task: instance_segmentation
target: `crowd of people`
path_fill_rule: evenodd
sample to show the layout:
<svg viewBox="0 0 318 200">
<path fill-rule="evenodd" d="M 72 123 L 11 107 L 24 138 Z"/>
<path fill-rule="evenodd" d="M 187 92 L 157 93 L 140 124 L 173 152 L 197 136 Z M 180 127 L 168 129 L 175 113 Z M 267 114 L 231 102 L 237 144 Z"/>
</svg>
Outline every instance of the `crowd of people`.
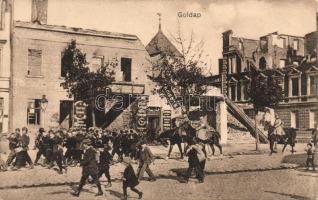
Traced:
<svg viewBox="0 0 318 200">
<path fill-rule="evenodd" d="M 121 160 L 125 156 L 133 159 L 137 159 L 137 146 L 143 136 L 131 129 L 117 130 L 109 131 L 111 130 L 104 130 L 97 128 L 90 128 L 86 131 L 85 129 L 72 129 L 68 130 L 62 129 L 54 131 L 52 130 L 46 131 L 42 128 L 39 129 L 36 136 L 33 149 L 37 149 L 36 157 L 33 163 L 28 153 L 30 143 L 30 139 L 27 128 L 23 126 L 21 134 L 19 128 L 15 129 L 15 132 L 8 135 L 10 153 L 6 162 L 6 167 L 10 166 L 13 170 L 18 169 L 28 164 L 32 168 L 39 163 L 40 158 L 43 157 L 43 161 L 41 165 L 51 168 L 56 163 L 59 168 L 59 173 L 63 173 L 63 170 L 67 171 L 67 166 L 75 166 L 79 165 L 84 153 L 83 145 L 85 141 L 90 141 L 93 148 L 99 153 L 102 152 L 98 150 L 105 149 L 111 150 L 111 156 L 117 155 L 118 159 Z"/>
<path fill-rule="evenodd" d="M 131 190 L 137 193 L 140 199 L 143 193 L 135 188 L 143 177 L 144 171 L 149 175 L 149 181 L 156 181 L 155 175 L 150 168 L 150 164 L 153 163 L 155 158 L 147 144 L 143 134 L 140 134 L 133 129 L 113 130 L 103 130 L 99 128 L 89 128 L 88 130 L 79 128 L 66 130 L 65 129 L 44 131 L 43 127 L 39 129 L 36 135 L 33 148 L 36 152 L 34 163 L 29 154 L 30 138 L 27 127 L 23 127 L 21 132 L 19 128 L 7 136 L 10 152 L 6 162 L 2 161 L 0 164 L 5 170 L 9 167 L 13 170 L 18 170 L 19 168 L 28 166 L 33 169 L 35 165 L 41 165 L 50 169 L 57 165 L 59 174 L 67 173 L 68 167 L 78 166 L 82 166 L 83 171 L 79 186 L 73 195 L 78 196 L 90 176 L 93 182 L 97 185 L 98 191 L 97 195 L 103 194 L 99 180 L 104 174 L 108 181 L 107 187 L 112 187 L 110 171 L 110 166 L 115 162 L 122 162 L 125 166 L 123 181 L 123 192 L 126 199 L 127 197 L 127 188 L 131 188 Z M 204 148 L 199 145 L 197 141 L 193 140 L 184 151 L 189 158 L 189 168 L 184 178 L 186 183 L 194 169 L 200 182 L 204 181 L 204 169 L 206 154 L 203 155 Z M 138 170 L 136 174 L 131 166 L 133 160 L 139 161 Z M 116 154 L 117 160 L 113 159 Z"/>
<path fill-rule="evenodd" d="M 82 189 L 91 176 L 92 182 L 96 184 L 98 189 L 97 195 L 103 195 L 99 178 L 105 175 L 108 181 L 107 188 L 112 186 L 110 171 L 110 166 L 115 162 L 119 162 L 125 165 L 125 169 L 123 175 L 123 193 L 126 200 L 127 198 L 127 187 L 137 193 L 139 198 L 142 198 L 143 193 L 135 188 L 143 177 L 145 171 L 149 175 L 149 181 L 156 181 L 155 175 L 150 168 L 150 164 L 153 163 L 155 158 L 147 144 L 144 135 L 132 129 L 114 130 L 105 130 L 98 128 L 89 128 L 88 130 L 81 128 L 75 128 L 67 130 L 63 129 L 46 131 L 42 128 L 39 129 L 36 136 L 33 149 L 37 151 L 34 163 L 29 154 L 30 138 L 27 127 L 23 127 L 20 131 L 19 127 L 12 133 L 7 136 L 10 152 L 5 163 L 0 156 L 0 167 L 6 171 L 9 166 L 12 170 L 16 170 L 27 165 L 31 168 L 39 164 L 50 169 L 57 165 L 59 174 L 67 173 L 68 167 L 82 166 L 83 170 L 78 189 L 72 193 L 75 196 L 79 196 Z M 189 179 L 194 172 L 200 184 L 204 182 L 204 171 L 207 154 L 205 144 L 201 142 L 199 138 L 194 138 L 188 142 L 183 151 L 188 158 L 188 169 L 184 177 L 184 182 L 187 183 Z M 308 144 L 306 150 L 308 156 L 306 164 L 308 169 L 311 164 L 315 171 L 314 156 L 315 151 L 312 144 Z M 133 160 L 139 163 L 136 175 L 131 165 Z M 113 159 L 116 154 L 117 160 Z M 170 157 L 171 148 L 168 153 Z"/>
</svg>

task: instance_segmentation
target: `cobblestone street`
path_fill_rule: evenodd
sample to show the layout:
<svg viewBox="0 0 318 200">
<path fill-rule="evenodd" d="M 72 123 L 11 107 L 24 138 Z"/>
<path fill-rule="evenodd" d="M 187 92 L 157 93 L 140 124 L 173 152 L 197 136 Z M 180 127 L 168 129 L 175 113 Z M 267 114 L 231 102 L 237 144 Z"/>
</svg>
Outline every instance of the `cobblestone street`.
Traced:
<svg viewBox="0 0 318 200">
<path fill-rule="evenodd" d="M 158 178 L 156 182 L 142 181 L 138 187 L 144 191 L 144 199 L 179 199 L 182 197 L 185 199 L 313 199 L 318 196 L 317 189 L 318 173 L 308 172 L 294 164 L 282 163 L 285 157 L 291 156 L 289 152 L 275 154 L 270 157 L 266 151 L 266 145 L 261 145 L 261 154 L 249 149 L 253 149 L 252 144 L 241 144 L 241 149 L 236 145 L 228 145 L 224 148 L 226 152 L 224 156 L 215 156 L 210 158 L 206 165 L 206 176 L 205 183 L 199 185 L 196 179 L 190 179 L 191 181 L 187 184 L 181 182 L 181 174 L 186 169 L 188 164 L 186 160 L 172 159 L 167 160 L 161 159 L 157 159 L 154 165 L 151 166 Z M 0 197 L 5 200 L 17 199 L 34 200 L 39 196 L 46 199 L 73 199 L 70 193 L 77 185 L 79 181 L 82 168 L 76 167 L 69 168 L 68 173 L 60 176 L 56 171 L 47 169 L 37 165 L 33 170 L 25 168 L 19 171 L 10 171 L 1 173 L 0 188 Z M 120 199 L 122 196 L 121 179 L 123 168 L 122 164 L 118 163 L 111 167 L 111 173 L 114 185 L 110 188 L 104 188 L 105 192 L 104 197 L 95 198 L 94 193 L 98 190 L 92 185 L 85 185 L 85 191 L 81 194 L 80 199 Z M 166 148 L 159 146 L 152 146 L 153 153 L 159 158 L 164 156 L 166 152 Z M 299 144 L 297 147 L 297 153 L 302 153 L 303 145 Z M 103 185 L 107 184 L 104 176 L 101 180 Z M 137 166 L 135 163 L 134 167 L 136 171 Z M 131 192 L 132 197 L 137 197 Z M 31 155 L 35 155 L 33 151 Z"/>
</svg>

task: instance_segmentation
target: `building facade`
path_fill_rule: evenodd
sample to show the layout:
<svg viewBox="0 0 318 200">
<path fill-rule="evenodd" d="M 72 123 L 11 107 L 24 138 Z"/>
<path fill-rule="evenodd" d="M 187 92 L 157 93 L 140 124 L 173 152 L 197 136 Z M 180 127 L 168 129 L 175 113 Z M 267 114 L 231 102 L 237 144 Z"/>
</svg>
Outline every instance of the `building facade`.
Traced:
<svg viewBox="0 0 318 200">
<path fill-rule="evenodd" d="M 0 3 L 0 132 L 8 133 L 9 127 L 9 117 L 10 95 L 10 91 L 11 59 L 11 36 L 10 38 L 11 32 L 11 6 L 7 0 L 1 0 Z"/>
<path fill-rule="evenodd" d="M 147 77 L 145 72 L 149 66 L 148 58 L 149 56 L 145 48 L 137 36 L 133 35 L 75 28 L 60 26 L 46 24 L 47 20 L 47 0 L 43 1 L 33 0 L 31 21 L 27 22 L 17 21 L 13 21 L 11 34 L 8 34 L 8 41 L 11 35 L 12 45 L 12 54 L 7 55 L 12 58 L 11 69 L 11 77 L 8 73 L 3 75 L 11 79 L 10 85 L 7 89 L 10 93 L 10 106 L 7 107 L 10 111 L 7 122 L 10 130 L 19 127 L 26 126 L 36 129 L 40 127 L 51 128 L 61 126 L 67 128 L 73 125 L 74 102 L 60 85 L 63 81 L 63 73 L 61 61 L 65 48 L 70 44 L 72 40 L 76 40 L 77 47 L 85 54 L 91 70 L 95 70 L 104 63 L 114 59 L 119 64 L 115 69 L 115 81 L 110 88 L 112 95 L 119 94 L 126 98 L 130 95 L 146 95 L 149 91 L 145 84 Z M 125 116 L 124 112 L 129 105 L 125 105 L 122 110 L 112 113 L 114 104 L 111 104 L 109 108 L 101 111 L 97 111 L 96 115 L 99 120 L 98 126 L 108 126 L 116 121 L 122 121 Z M 42 102 L 44 98 L 47 102 L 45 108 L 42 107 Z M 106 120 L 108 124 L 104 124 Z"/>
<path fill-rule="evenodd" d="M 286 127 L 293 127 L 298 129 L 304 133 L 316 125 L 318 117 L 318 90 L 317 85 L 318 81 L 317 54 L 317 31 L 308 34 L 303 37 L 281 34 L 276 32 L 268 34 L 259 38 L 259 40 L 255 40 L 233 36 L 233 31 L 230 30 L 223 33 L 223 48 L 222 57 L 219 61 L 219 75 L 211 77 L 211 84 L 221 87 L 222 91 L 228 98 L 237 103 L 252 117 L 254 112 L 249 102 L 249 98 L 247 90 L 251 82 L 251 68 L 260 71 L 260 75 L 266 80 L 269 75 L 273 75 L 284 91 L 284 99 L 279 105 L 276 111 L 284 123 Z"/>
</svg>

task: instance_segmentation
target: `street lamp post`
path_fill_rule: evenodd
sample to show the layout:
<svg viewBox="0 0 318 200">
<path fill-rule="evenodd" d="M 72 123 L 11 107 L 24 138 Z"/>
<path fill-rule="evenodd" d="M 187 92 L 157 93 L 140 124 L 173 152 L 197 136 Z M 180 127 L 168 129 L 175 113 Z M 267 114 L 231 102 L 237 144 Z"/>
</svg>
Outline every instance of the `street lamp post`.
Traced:
<svg viewBox="0 0 318 200">
<path fill-rule="evenodd" d="M 41 125 L 44 129 L 45 127 L 45 113 L 48 103 L 48 99 L 47 101 L 46 95 L 42 95 L 42 99 L 40 101 L 41 112 L 43 113 L 41 113 L 42 119 L 42 123 Z"/>
</svg>

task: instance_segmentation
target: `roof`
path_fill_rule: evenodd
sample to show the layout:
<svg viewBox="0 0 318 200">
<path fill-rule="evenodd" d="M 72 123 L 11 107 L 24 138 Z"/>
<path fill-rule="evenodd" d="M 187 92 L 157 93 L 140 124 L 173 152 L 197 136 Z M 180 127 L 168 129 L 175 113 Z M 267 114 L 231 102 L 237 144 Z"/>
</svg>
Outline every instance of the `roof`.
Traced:
<svg viewBox="0 0 318 200">
<path fill-rule="evenodd" d="M 171 53 L 177 56 L 181 56 L 181 54 L 177 49 L 164 34 L 159 28 L 159 30 L 157 34 L 156 34 L 148 44 L 146 47 L 147 52 L 148 52 L 151 57 L 157 55 L 161 53 Z"/>
<path fill-rule="evenodd" d="M 47 31 L 64 32 L 62 33 L 77 34 L 88 35 L 101 37 L 105 37 L 119 39 L 134 40 L 138 40 L 138 37 L 135 35 L 126 34 L 113 32 L 104 31 L 100 31 L 91 29 L 87 29 L 71 27 L 68 27 L 60 25 L 52 25 L 40 24 L 36 23 L 19 21 L 15 21 L 14 23 L 15 27 L 18 27 L 32 29 Z"/>
</svg>

